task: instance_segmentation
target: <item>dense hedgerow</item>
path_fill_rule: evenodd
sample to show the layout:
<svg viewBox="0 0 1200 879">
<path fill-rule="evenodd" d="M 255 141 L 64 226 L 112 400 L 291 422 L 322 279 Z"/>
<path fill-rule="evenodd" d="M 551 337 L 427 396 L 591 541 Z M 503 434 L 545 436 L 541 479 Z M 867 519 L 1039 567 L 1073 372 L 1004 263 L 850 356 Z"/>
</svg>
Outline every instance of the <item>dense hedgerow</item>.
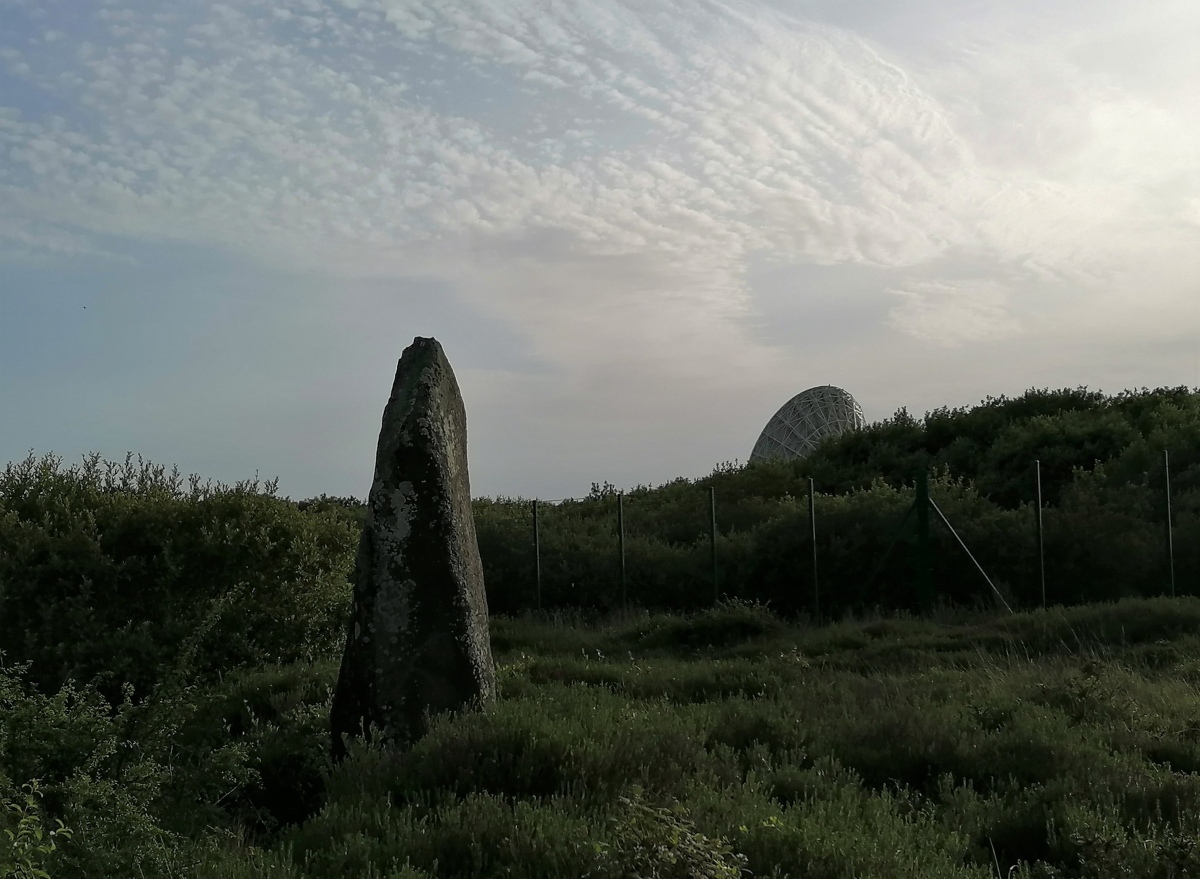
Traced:
<svg viewBox="0 0 1200 879">
<path fill-rule="evenodd" d="M 359 534 L 346 516 L 326 508 L 306 511 L 274 495 L 275 483 L 242 482 L 233 488 L 192 479 L 186 489 L 178 473 L 130 457 L 121 465 L 90 455 L 81 466 L 64 469 L 53 455 L 7 465 L 0 478 L 0 643 L 11 661 L 30 661 L 30 677 L 50 689 L 69 679 L 93 681 L 114 699 L 124 684 L 132 684 L 137 697 L 149 691 L 167 669 L 186 656 L 189 675 L 208 675 L 242 666 L 326 658 L 339 651 L 349 599 L 347 577 Z"/>
<path fill-rule="evenodd" d="M 614 486 L 595 486 L 589 499 L 541 507 L 541 606 L 610 609 L 628 604 L 685 613 L 709 606 L 716 595 L 763 601 L 785 616 L 919 608 L 911 532 L 897 532 L 912 499 L 915 470 L 931 468 L 931 494 L 1006 601 L 1021 608 L 1042 604 L 1033 507 L 1033 458 L 1041 459 L 1048 505 L 1044 512 L 1047 597 L 1050 603 L 1086 603 L 1169 591 L 1161 449 L 1172 450 L 1176 591 L 1187 594 L 1200 571 L 1200 402 L 1183 388 L 1108 397 L 1084 391 L 1034 391 L 1014 400 L 990 400 L 973 409 L 937 410 L 920 422 L 903 413 L 857 433 L 829 439 L 809 460 L 720 467 L 708 477 L 634 489 L 625 495 L 625 586 L 619 581 Z M 246 482 L 232 488 L 189 480 L 145 462 L 103 463 L 94 455 L 67 471 L 53 456 L 8 465 L 0 480 L 0 637 L 15 657 L 40 659 L 32 673 L 48 682 L 92 675 L 102 665 L 119 681 L 159 666 L 162 653 L 192 642 L 212 668 L 247 661 L 286 661 L 299 643 L 316 659 L 334 650 L 347 593 L 345 582 L 366 512 L 360 500 L 325 496 L 295 503 L 274 496 L 275 485 Z M 530 506 L 522 500 L 484 498 L 473 505 L 490 604 L 494 613 L 514 613 L 537 605 Z M 934 590 L 940 603 L 995 608 L 999 601 L 952 534 L 935 521 L 932 533 Z M 811 525 L 805 496 L 810 475 L 818 486 L 817 546 L 820 582 L 813 582 Z M 716 581 L 709 546 L 708 487 L 718 497 Z M 302 639 L 280 637 L 282 619 L 309 625 Z M 263 609 L 251 628 L 223 626 L 222 620 L 254 613 Z M 66 633 L 90 628 L 105 635 L 75 645 Z"/>
<path fill-rule="evenodd" d="M 818 612 L 826 618 L 873 608 L 917 609 L 912 531 L 897 532 L 913 499 L 915 473 L 927 470 L 933 498 L 1008 603 L 1027 608 L 1043 603 L 1035 527 L 1035 460 L 1040 461 L 1043 481 L 1047 601 L 1055 605 L 1164 594 L 1169 590 L 1163 450 L 1170 450 L 1177 591 L 1190 594 L 1200 572 L 1200 397 L 1185 387 L 1105 395 L 1085 390 L 1030 391 L 1017 399 L 990 399 L 973 408 L 934 410 L 919 421 L 904 411 L 860 431 L 829 438 L 805 460 L 720 466 L 708 477 L 633 488 L 624 495 L 626 595 L 620 591 L 615 486 L 594 484 L 589 498 L 540 507 L 542 608 L 640 606 L 687 612 L 711 604 L 715 594 L 760 600 L 786 616 Z M 502 498 L 477 500 L 474 511 L 492 607 L 510 614 L 536 605 L 531 507 L 529 501 Z M 940 603 L 997 607 L 997 598 L 951 533 L 937 521 L 932 528 L 933 580 Z M 813 539 L 807 501 L 810 477 L 817 487 L 817 583 L 812 574 Z M 717 495 L 717 577 L 714 585 L 710 543 L 709 488 Z"/>
</svg>

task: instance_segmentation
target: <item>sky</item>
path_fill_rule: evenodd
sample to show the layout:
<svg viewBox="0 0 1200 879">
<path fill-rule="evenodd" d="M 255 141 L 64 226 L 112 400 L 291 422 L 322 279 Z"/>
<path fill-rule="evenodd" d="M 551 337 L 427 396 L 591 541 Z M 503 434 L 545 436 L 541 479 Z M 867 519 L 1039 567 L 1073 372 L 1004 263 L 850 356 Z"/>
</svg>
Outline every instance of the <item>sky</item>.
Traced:
<svg viewBox="0 0 1200 879">
<path fill-rule="evenodd" d="M 722 462 L 745 461 L 764 424 L 793 395 L 813 385 L 836 384 L 856 396 L 869 421 L 1043 387 L 1131 388 L 1200 384 L 1200 5 L 1191 0 L 911 0 L 241 0 L 237 2 L 0 0 L 0 463 L 52 452 L 75 464 L 89 451 L 122 461 L 126 452 L 222 482 L 277 478 L 283 496 L 367 495 L 380 423 L 400 353 L 418 335 L 438 338 L 456 374 L 466 406 L 473 495 L 568 498 L 606 481 L 625 488 L 705 475 Z"/>
</svg>

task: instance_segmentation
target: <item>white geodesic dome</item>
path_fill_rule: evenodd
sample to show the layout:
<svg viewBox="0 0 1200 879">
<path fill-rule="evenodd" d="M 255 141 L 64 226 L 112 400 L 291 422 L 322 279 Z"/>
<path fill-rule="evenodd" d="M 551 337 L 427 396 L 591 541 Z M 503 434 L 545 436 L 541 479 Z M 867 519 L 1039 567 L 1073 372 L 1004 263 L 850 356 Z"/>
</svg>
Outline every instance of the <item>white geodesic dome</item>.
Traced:
<svg viewBox="0 0 1200 879">
<path fill-rule="evenodd" d="M 750 455 L 750 461 L 774 458 L 790 459 L 804 457 L 811 453 L 823 437 L 865 427 L 865 419 L 860 405 L 846 390 L 832 386 L 819 386 L 801 392 L 784 404 L 770 420 L 760 435 Z"/>
</svg>

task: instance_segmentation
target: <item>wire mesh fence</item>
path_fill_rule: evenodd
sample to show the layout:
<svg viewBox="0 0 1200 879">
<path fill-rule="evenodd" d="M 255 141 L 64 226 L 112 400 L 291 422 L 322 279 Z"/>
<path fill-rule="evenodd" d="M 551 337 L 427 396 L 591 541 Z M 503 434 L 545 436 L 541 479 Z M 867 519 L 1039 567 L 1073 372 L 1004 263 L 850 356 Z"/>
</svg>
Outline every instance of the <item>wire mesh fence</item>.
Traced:
<svg viewBox="0 0 1200 879">
<path fill-rule="evenodd" d="M 610 609 L 632 606 L 691 611 L 728 597 L 764 601 L 783 614 L 824 617 L 869 607 L 923 612 L 941 604 L 990 606 L 1002 611 L 1118 598 L 1125 595 L 1177 594 L 1180 571 L 1200 580 L 1200 503 L 1189 502 L 1177 522 L 1171 502 L 1170 454 L 1163 451 L 1160 474 L 1148 474 L 1142 482 L 1110 485 L 1094 474 L 1076 473 L 1071 486 L 1055 485 L 1056 505 L 1045 503 L 1042 461 L 1029 461 L 1028 501 L 999 507 L 968 484 L 942 473 L 915 472 L 911 485 L 893 487 L 878 483 L 865 490 L 823 495 L 816 481 L 808 478 L 805 496 L 765 496 L 736 485 L 680 481 L 662 487 L 621 492 L 609 484 L 585 498 L 498 502 L 476 514 L 491 608 L 499 613 L 570 607 Z"/>
</svg>

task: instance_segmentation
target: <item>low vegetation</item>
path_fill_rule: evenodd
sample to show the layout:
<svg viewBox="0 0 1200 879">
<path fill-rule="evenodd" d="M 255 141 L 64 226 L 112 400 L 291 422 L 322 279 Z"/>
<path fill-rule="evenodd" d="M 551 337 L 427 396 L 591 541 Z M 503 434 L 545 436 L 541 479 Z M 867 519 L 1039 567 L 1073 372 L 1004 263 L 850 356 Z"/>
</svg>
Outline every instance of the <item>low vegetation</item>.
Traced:
<svg viewBox="0 0 1200 879">
<path fill-rule="evenodd" d="M 855 620 L 820 628 L 784 624 L 760 606 L 732 602 L 688 617 L 638 613 L 590 623 L 565 616 L 493 620 L 503 698 L 486 712 L 442 717 L 408 754 L 360 745 L 336 768 L 328 760 L 327 718 L 336 664 L 332 659 L 246 667 L 209 683 L 165 685 L 152 699 L 110 707 L 89 684 L 38 695 L 20 666 L 0 672 L 0 775 L 15 843 L 0 855 L 8 876 L 41 875 L 11 867 L 18 857 L 53 876 L 338 877 L 733 877 L 741 875 L 803 877 L 1184 877 L 1200 873 L 1200 732 L 1200 600 L 1155 599 L 989 618 Z M 36 850 L 27 842 L 32 821 L 69 829 Z M 35 779 L 42 798 L 19 788 Z"/>
<path fill-rule="evenodd" d="M 702 508 L 686 513 L 705 479 L 630 493 L 664 539 L 630 533 L 631 609 L 623 612 L 600 556 L 612 491 L 558 511 L 563 534 L 579 536 L 571 569 L 564 544 L 543 561 L 555 578 L 592 570 L 570 596 L 548 582 L 547 610 L 531 612 L 517 531 L 524 506 L 504 500 L 477 501 L 502 698 L 483 712 L 435 718 L 429 734 L 404 754 L 357 743 L 346 762 L 330 762 L 328 716 L 349 605 L 348 576 L 361 524 L 362 504 L 349 498 L 279 499 L 272 483 L 204 484 L 139 460 L 113 464 L 93 456 L 67 470 L 52 456 L 11 464 L 0 475 L 0 879 L 267 879 L 467 877 L 980 877 L 1183 877 L 1200 873 L 1200 599 L 1190 596 L 1200 491 L 1193 460 L 1192 397 L 1148 394 L 1108 401 L 1079 394 L 1054 414 L 1017 415 L 1053 400 L 1036 394 L 962 413 L 879 425 L 864 460 L 887 478 L 865 487 L 848 476 L 822 497 L 831 566 L 826 624 L 816 625 L 803 601 L 805 468 L 795 464 L 721 469 L 708 478 L 729 504 L 719 546 L 727 600 L 712 606 Z M 1101 464 L 1079 465 L 1048 511 L 1078 530 L 1078 547 L 1060 531 L 1057 606 L 1038 610 L 1026 575 L 1004 582 L 1020 612 L 998 615 L 976 601 L 971 573 L 941 563 L 941 609 L 920 619 L 907 612 L 903 562 L 865 592 L 864 575 L 907 500 L 902 454 L 889 477 L 887 436 L 937 438 L 945 420 L 1001 417 L 1047 442 L 1055 431 L 1101 443 L 1087 417 L 1133 424 Z M 943 447 L 933 494 L 986 561 L 1028 543 L 1029 510 L 986 481 L 1001 471 L 954 472 L 951 441 Z M 1169 439 L 1178 456 L 1179 598 L 1154 597 L 1162 588 L 1154 479 L 1133 472 Z M 856 460 L 852 438 L 804 467 Z M 1023 429 L 1002 428 L 1022 457 Z"/>
</svg>

